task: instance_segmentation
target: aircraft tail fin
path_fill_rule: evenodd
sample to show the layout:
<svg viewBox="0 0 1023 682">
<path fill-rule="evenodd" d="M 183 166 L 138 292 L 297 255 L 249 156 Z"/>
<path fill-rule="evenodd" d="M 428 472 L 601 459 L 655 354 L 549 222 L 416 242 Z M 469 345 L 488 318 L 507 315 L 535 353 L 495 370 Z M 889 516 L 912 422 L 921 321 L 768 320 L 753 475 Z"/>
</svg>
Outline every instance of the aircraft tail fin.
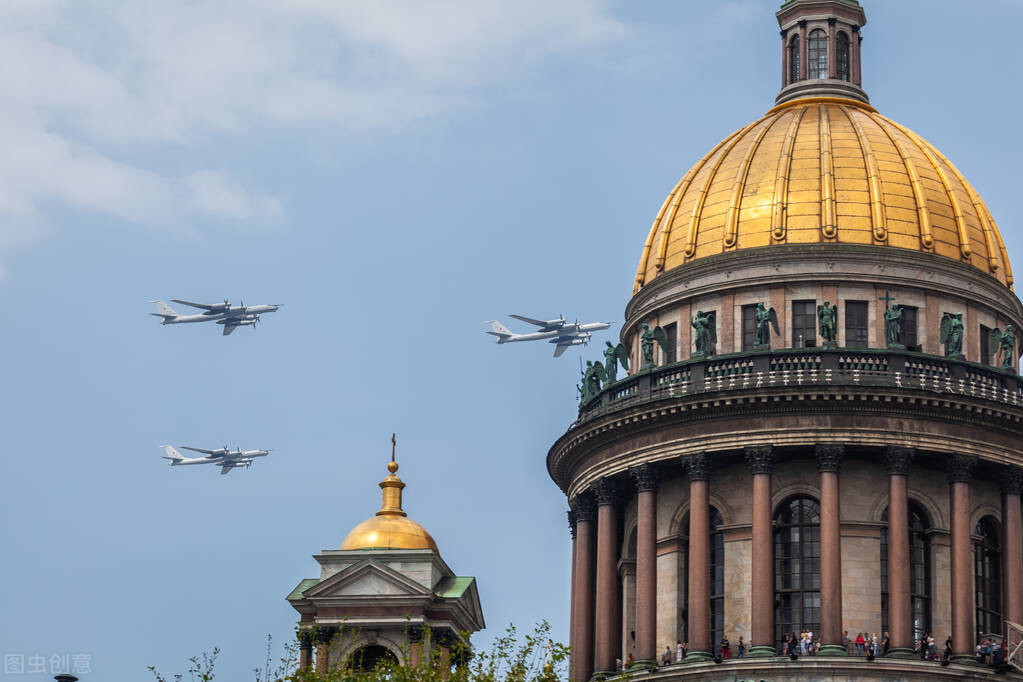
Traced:
<svg viewBox="0 0 1023 682">
<path fill-rule="evenodd" d="M 156 304 L 158 312 L 150 314 L 161 317 L 165 319 L 178 317 L 178 313 L 171 308 L 168 304 L 160 300 L 150 301 Z"/>
<path fill-rule="evenodd" d="M 184 458 L 176 449 L 169 445 L 164 445 L 163 448 L 165 451 L 166 455 L 161 458 L 170 460 L 170 466 L 176 464 L 184 459 Z"/>
<path fill-rule="evenodd" d="M 512 336 L 513 336 L 513 333 L 497 321 L 490 321 L 489 323 L 493 330 L 485 332 L 498 337 L 497 342 L 502 343 Z"/>
</svg>

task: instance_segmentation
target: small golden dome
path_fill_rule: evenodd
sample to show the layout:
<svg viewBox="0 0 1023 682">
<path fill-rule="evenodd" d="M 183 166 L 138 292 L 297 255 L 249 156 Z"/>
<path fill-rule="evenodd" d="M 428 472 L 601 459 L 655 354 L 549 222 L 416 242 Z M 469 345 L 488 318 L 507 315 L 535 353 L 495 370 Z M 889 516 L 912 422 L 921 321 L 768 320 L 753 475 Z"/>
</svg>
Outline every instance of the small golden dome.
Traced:
<svg viewBox="0 0 1023 682">
<path fill-rule="evenodd" d="M 1013 280 L 1006 249 L 992 216 L 972 186 L 938 150 L 909 129 L 880 115 L 868 104 L 850 99 L 817 97 L 791 100 L 773 108 L 767 114 L 725 139 L 688 171 L 664 202 L 647 237 L 637 272 L 634 293 L 664 272 L 706 256 L 747 248 L 806 243 L 860 244 L 909 249 L 955 259 L 981 269 L 1011 288 Z"/>
<path fill-rule="evenodd" d="M 398 465 L 392 453 L 392 461 L 388 463 L 388 476 L 379 484 L 382 490 L 382 506 L 375 516 L 364 521 L 352 529 L 341 544 L 340 550 L 377 549 L 430 549 L 439 551 L 433 538 L 421 525 L 408 518 L 402 507 L 402 491 L 405 485 L 397 475 Z"/>
</svg>

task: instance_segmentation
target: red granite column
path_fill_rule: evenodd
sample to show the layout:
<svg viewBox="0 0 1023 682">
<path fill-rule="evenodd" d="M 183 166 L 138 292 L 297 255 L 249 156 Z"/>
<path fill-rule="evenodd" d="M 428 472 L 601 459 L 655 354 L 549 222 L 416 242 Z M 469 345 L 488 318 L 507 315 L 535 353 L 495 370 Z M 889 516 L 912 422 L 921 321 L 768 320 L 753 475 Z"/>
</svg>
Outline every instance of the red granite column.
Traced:
<svg viewBox="0 0 1023 682">
<path fill-rule="evenodd" d="M 951 546 L 951 608 L 953 651 L 952 661 L 956 663 L 975 664 L 975 617 L 970 514 L 970 490 L 969 483 L 977 458 L 953 455 L 949 463 Z"/>
<path fill-rule="evenodd" d="M 313 642 L 313 630 L 308 628 L 298 630 L 297 637 L 299 644 L 299 670 L 304 671 L 311 671 L 313 664 L 313 658 L 312 654 Z"/>
<path fill-rule="evenodd" d="M 773 544 L 771 485 L 774 460 L 772 446 L 752 446 L 745 448 L 745 457 L 751 468 L 753 476 L 752 493 L 751 619 L 751 631 L 748 657 L 776 656 L 774 625 Z"/>
<path fill-rule="evenodd" d="M 780 31 L 782 46 L 782 88 L 783 88 L 790 84 L 788 78 L 789 80 L 790 69 L 788 43 L 788 32 L 784 30 Z"/>
<path fill-rule="evenodd" d="M 1003 558 L 1004 563 L 1003 574 L 1003 592 L 1005 596 L 1004 619 L 1019 624 L 1023 621 L 1023 547 L 1021 547 L 1021 533 L 1023 533 L 1023 517 L 1021 517 L 1021 487 L 1023 487 L 1023 472 L 1017 467 L 1007 466 L 1002 478 Z"/>
<path fill-rule="evenodd" d="M 656 664 L 656 615 L 657 603 L 656 574 L 657 474 L 650 465 L 645 464 L 631 470 L 637 491 L 636 602 L 635 629 L 636 665 L 650 666 Z"/>
<path fill-rule="evenodd" d="M 892 446 L 887 449 L 885 456 L 886 469 L 889 476 L 888 535 L 888 603 L 891 645 L 887 656 L 897 658 L 914 658 L 911 612 L 910 571 L 910 548 L 907 488 L 910 461 L 914 452 L 910 449 Z"/>
<path fill-rule="evenodd" d="M 335 629 L 332 627 L 323 627 L 315 632 L 316 653 L 315 660 L 316 673 L 323 675 L 328 672 L 329 654 L 329 645 L 335 634 Z"/>
<path fill-rule="evenodd" d="M 836 19 L 833 17 L 828 17 L 828 46 L 827 50 L 828 58 L 828 63 L 826 77 L 832 79 L 838 79 L 837 68 L 837 40 Z"/>
<path fill-rule="evenodd" d="M 567 513 L 568 520 L 571 539 L 571 569 L 570 578 L 571 582 L 570 595 L 570 612 L 569 643 L 570 651 L 575 651 L 576 647 L 575 635 L 576 631 L 576 622 L 577 598 L 576 594 L 577 554 L 577 540 L 576 515 L 574 510 L 569 509 Z"/>
<path fill-rule="evenodd" d="M 806 29 L 806 21 L 799 21 L 799 45 L 800 53 L 799 76 L 800 80 L 805 80 L 808 78 L 807 49 L 807 43 L 808 33 Z"/>
<path fill-rule="evenodd" d="M 861 47 L 862 37 L 859 31 L 859 27 L 854 27 L 853 31 L 853 35 L 850 41 L 850 58 L 851 62 L 850 67 L 851 72 L 850 76 L 853 83 L 858 86 L 862 86 L 861 67 Z"/>
<path fill-rule="evenodd" d="M 613 481 L 609 479 L 601 479 L 594 489 L 597 500 L 597 538 L 595 644 L 595 672 L 615 674 L 618 647 L 616 643 L 618 629 L 617 615 L 618 609 L 617 532 L 617 511 L 616 506 L 618 491 Z"/>
<path fill-rule="evenodd" d="M 842 605 L 840 520 L 839 472 L 845 446 L 830 444 L 818 444 L 815 449 L 817 468 L 820 474 L 820 547 L 821 609 L 821 654 L 840 656 L 848 655 L 842 637 Z"/>
<path fill-rule="evenodd" d="M 584 682 L 592 676 L 594 657 L 594 585 L 595 577 L 594 554 L 594 530 L 595 508 L 592 496 L 587 492 L 576 497 L 572 504 L 576 517 L 576 561 L 575 574 L 573 579 L 576 616 L 572 635 L 570 669 L 570 677 L 577 682 Z"/>
<path fill-rule="evenodd" d="M 687 456 L 684 461 L 690 480 L 690 512 L 688 575 L 688 610 L 687 627 L 689 647 L 685 662 L 697 662 L 711 659 L 713 650 L 710 638 L 710 536 L 709 499 L 709 460 L 704 453 Z"/>
</svg>

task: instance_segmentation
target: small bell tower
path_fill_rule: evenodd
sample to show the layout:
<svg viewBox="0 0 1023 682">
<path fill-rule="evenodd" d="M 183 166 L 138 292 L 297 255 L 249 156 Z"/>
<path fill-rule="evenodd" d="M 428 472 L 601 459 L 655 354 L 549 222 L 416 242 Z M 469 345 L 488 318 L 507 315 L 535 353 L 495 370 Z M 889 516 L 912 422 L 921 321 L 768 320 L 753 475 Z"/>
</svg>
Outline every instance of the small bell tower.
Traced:
<svg viewBox="0 0 1023 682">
<path fill-rule="evenodd" d="M 776 99 L 777 104 L 801 97 L 844 97 L 869 103 L 869 99 L 862 87 L 861 61 L 860 57 L 861 29 L 866 23 L 865 12 L 857 0 L 787 0 L 776 14 L 781 29 L 782 53 L 782 88 Z"/>
</svg>

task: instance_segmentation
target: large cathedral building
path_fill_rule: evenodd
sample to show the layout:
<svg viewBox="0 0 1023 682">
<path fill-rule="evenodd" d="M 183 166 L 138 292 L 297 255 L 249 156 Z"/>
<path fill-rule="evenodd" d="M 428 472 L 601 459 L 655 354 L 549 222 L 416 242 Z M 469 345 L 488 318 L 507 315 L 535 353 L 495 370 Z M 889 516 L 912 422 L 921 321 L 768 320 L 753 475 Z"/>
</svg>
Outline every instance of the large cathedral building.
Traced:
<svg viewBox="0 0 1023 682">
<path fill-rule="evenodd" d="M 974 679 L 995 674 L 974 664 L 977 641 L 1011 632 L 1023 619 L 1023 574 L 1021 512 L 1023 391 L 1017 374 L 1023 307 L 1014 292 L 1012 271 L 998 227 L 977 191 L 937 148 L 872 107 L 861 85 L 861 42 L 866 13 L 856 0 L 788 0 L 776 14 L 780 26 L 782 88 L 769 111 L 717 144 L 685 173 L 660 207 L 644 243 L 621 338 L 629 357 L 629 374 L 615 378 L 616 353 L 586 380 L 578 418 L 548 451 L 548 472 L 567 497 L 572 537 L 571 678 L 614 675 L 619 661 L 659 666 L 652 676 L 697 679 Z M 848 643 L 860 633 L 890 634 L 887 656 L 850 657 Z M 808 630 L 821 646 L 816 656 L 782 657 L 785 638 Z M 913 647 L 930 633 L 940 654 L 951 637 L 949 664 L 921 660 Z M 715 663 L 722 639 L 728 638 L 733 656 L 741 636 L 747 656 Z M 686 662 L 675 663 L 677 642 L 687 643 Z M 666 647 L 672 664 L 660 665 Z"/>
</svg>

